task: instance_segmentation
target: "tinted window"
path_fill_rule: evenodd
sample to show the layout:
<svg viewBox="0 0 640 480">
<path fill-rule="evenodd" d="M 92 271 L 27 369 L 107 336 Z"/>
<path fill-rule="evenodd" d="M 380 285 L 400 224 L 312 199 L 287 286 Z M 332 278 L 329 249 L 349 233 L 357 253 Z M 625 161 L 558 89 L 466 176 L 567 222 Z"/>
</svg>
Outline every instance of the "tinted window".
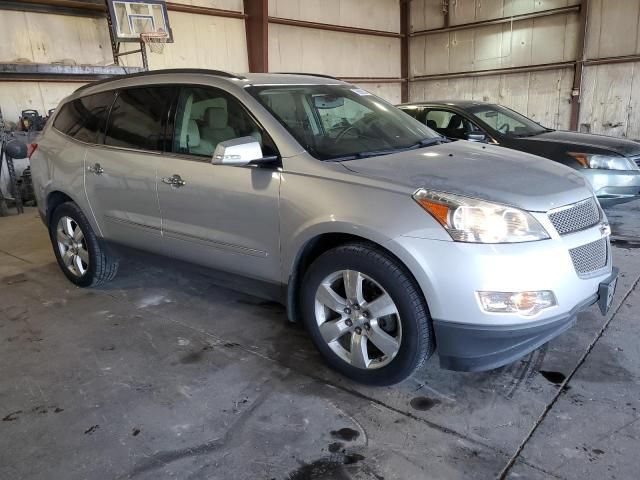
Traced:
<svg viewBox="0 0 640 480">
<path fill-rule="evenodd" d="M 109 123 L 105 137 L 105 144 L 115 146 L 133 148 L 154 151 L 164 151 L 167 144 L 165 130 L 168 106 L 170 105 L 175 87 L 147 87 L 124 90 L 120 91 L 112 108 L 109 118 Z"/>
<path fill-rule="evenodd" d="M 379 98 L 361 89 L 350 86 L 332 85 L 289 85 L 284 86 L 248 87 L 248 91 L 269 110 L 280 123 L 293 135 L 300 145 L 317 158 L 325 160 L 332 159 L 345 159 L 355 156 L 364 156 L 374 153 L 388 153 L 409 148 L 417 148 L 425 139 L 438 138 L 436 134 L 402 112 Z"/>
<path fill-rule="evenodd" d="M 202 87 L 182 87 L 180 94 L 175 117 L 174 152 L 203 156 L 210 159 L 218 143 L 241 137 L 251 136 L 260 142 L 264 155 L 269 156 L 277 154 L 273 141 L 236 98 L 220 89 Z"/>
<path fill-rule="evenodd" d="M 521 115 L 514 111 L 498 105 L 483 105 L 470 110 L 473 115 L 484 122 L 492 128 L 510 137 L 518 137 L 535 136 L 548 130 L 530 119 Z"/>
<path fill-rule="evenodd" d="M 80 98 L 63 105 L 54 122 L 54 127 L 60 131 L 80 141 L 91 143 L 101 143 L 108 115 L 114 96 L 114 92 L 106 92 Z"/>
<path fill-rule="evenodd" d="M 481 131 L 478 126 L 466 117 L 455 112 L 444 110 L 440 110 L 432 109 L 427 112 L 425 118 L 425 123 L 428 127 L 433 129 L 444 135 L 454 138 L 466 138 L 465 135 L 469 133 Z"/>
</svg>

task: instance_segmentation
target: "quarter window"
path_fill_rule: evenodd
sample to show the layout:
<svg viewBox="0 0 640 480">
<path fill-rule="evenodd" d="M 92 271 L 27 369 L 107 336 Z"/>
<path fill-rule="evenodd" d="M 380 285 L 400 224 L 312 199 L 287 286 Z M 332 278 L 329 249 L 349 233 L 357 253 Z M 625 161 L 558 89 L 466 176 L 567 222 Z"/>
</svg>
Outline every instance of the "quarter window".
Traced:
<svg viewBox="0 0 640 480">
<path fill-rule="evenodd" d="M 250 136 L 255 138 L 261 145 L 264 156 L 276 155 L 277 151 L 275 145 L 264 129 L 260 127 L 238 100 L 223 90 L 207 87 L 183 87 L 180 93 L 175 118 L 175 131 L 173 141 L 173 152 L 200 156 L 211 158 L 217 145 L 221 142 L 237 138 Z"/>
<path fill-rule="evenodd" d="M 157 87 L 137 88 L 129 89 L 120 91 L 110 113 L 109 123 L 105 137 L 105 145 L 124 147 L 153 151 L 164 151 L 167 145 L 166 124 L 168 110 L 175 87 L 155 86 Z"/>
<path fill-rule="evenodd" d="M 454 112 L 445 110 L 437 110 L 433 109 L 428 111 L 425 117 L 425 124 L 429 127 L 446 136 L 456 138 L 465 138 L 465 134 L 480 131 L 479 127 L 464 116 Z"/>
<path fill-rule="evenodd" d="M 53 126 L 59 131 L 80 141 L 91 143 L 101 143 L 109 111 L 114 98 L 114 92 L 104 92 L 79 98 L 64 104 L 56 116 Z"/>
</svg>

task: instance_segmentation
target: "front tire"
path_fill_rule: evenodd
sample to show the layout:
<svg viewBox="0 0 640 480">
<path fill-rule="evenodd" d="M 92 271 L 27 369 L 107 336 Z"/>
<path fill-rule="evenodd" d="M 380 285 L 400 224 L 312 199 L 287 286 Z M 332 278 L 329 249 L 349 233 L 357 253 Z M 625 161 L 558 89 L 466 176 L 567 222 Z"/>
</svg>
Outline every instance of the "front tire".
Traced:
<svg viewBox="0 0 640 480">
<path fill-rule="evenodd" d="M 305 275 L 302 286 L 302 303 L 303 321 L 314 343 L 333 368 L 353 380 L 370 385 L 391 385 L 406 379 L 422 366 L 434 351 L 435 345 L 430 316 L 422 294 L 414 279 L 398 260 L 386 252 L 364 243 L 356 243 L 340 246 L 326 252 L 316 259 Z"/>
<path fill-rule="evenodd" d="M 66 277 L 73 283 L 81 287 L 95 286 L 113 279 L 117 272 L 118 262 L 108 254 L 100 243 L 91 226 L 80 208 L 74 202 L 66 202 L 56 208 L 52 214 L 49 226 L 50 237 L 55 255 L 59 265 Z"/>
</svg>

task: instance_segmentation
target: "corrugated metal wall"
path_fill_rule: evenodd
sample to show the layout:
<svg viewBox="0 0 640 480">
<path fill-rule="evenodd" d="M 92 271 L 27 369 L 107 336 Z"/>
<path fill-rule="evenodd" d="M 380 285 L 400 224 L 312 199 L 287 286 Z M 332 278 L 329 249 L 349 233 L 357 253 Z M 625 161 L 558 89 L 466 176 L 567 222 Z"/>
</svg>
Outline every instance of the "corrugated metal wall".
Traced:
<svg viewBox="0 0 640 480">
<path fill-rule="evenodd" d="M 579 23 L 577 11 L 569 13 L 459 30 L 412 37 L 410 41 L 410 77 L 427 75 L 450 74 L 575 61 Z M 519 111 L 545 125 L 554 128 L 568 128 L 569 124 L 573 68 L 560 68 L 547 71 L 519 73 L 499 73 L 494 75 L 418 80 L 410 82 L 410 100 L 439 99 L 473 99 L 504 104 Z M 451 0 L 450 5 L 449 26 L 531 13 L 554 8 L 566 7 L 580 3 L 575 0 Z M 441 0 L 412 0 L 410 32 L 446 27 Z"/>
<path fill-rule="evenodd" d="M 270 38 L 268 48 L 270 59 L 270 71 L 307 71 L 353 78 L 390 77 L 400 79 L 400 42 L 398 38 L 277 24 L 269 24 Z M 26 11 L 0 10 L 0 63 L 33 63 L 77 65 L 111 65 L 113 61 L 106 19 Z M 241 72 L 248 72 L 247 45 L 244 20 L 199 13 L 189 13 L 169 10 L 169 15 L 175 43 L 166 45 L 163 54 L 148 53 L 149 68 L 187 67 L 210 68 Z M 269 16 L 390 32 L 400 32 L 399 0 L 269 0 Z M 0 82 L 0 106 L 6 120 L 16 122 L 22 109 L 33 108 L 45 112 L 82 84 L 77 82 Z M 243 12 L 243 0 L 179 0 L 171 3 Z M 400 80 L 393 83 L 386 81 L 377 83 L 368 81 L 361 86 L 396 103 L 400 101 Z M 142 66 L 139 54 L 120 58 L 123 67 Z M 137 44 L 122 44 L 121 50 L 132 50 L 139 48 Z"/>
<path fill-rule="evenodd" d="M 270 71 L 314 72 L 342 77 L 375 77 L 400 78 L 400 38 L 332 31 L 287 25 L 271 24 L 269 28 L 269 59 Z M 400 33 L 399 0 L 327 0 L 319 1 L 297 0 L 269 0 L 269 15 L 275 17 L 398 33 Z M 394 103 L 400 103 L 401 81 L 391 83 L 367 83 L 360 86 Z"/>
<path fill-rule="evenodd" d="M 574 68 L 571 63 L 577 60 L 580 38 L 579 12 L 573 11 L 544 17 L 516 20 L 512 22 L 412 37 L 410 41 L 410 77 L 441 74 L 445 77 L 410 81 L 410 100 L 453 98 L 475 99 L 500 103 L 511 107 L 552 128 L 569 129 Z M 617 64 L 590 65 L 589 61 L 606 58 L 640 54 L 639 26 L 640 0 L 590 0 L 587 21 L 585 58 L 578 128 L 583 131 L 640 139 L 640 77 L 640 62 L 627 61 Z M 457 25 L 579 5 L 579 0 L 450 0 L 449 26 Z M 412 0 L 410 32 L 446 27 L 442 0 Z M 548 64 L 568 62 L 567 67 L 544 71 L 521 73 L 498 72 L 494 75 L 459 78 L 445 78 L 454 73 Z"/>
</svg>

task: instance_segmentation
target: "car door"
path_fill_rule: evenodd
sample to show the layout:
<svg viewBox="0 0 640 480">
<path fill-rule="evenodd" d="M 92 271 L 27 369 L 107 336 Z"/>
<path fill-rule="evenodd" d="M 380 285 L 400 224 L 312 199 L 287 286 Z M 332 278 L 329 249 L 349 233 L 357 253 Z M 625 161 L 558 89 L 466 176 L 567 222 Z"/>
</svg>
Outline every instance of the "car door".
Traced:
<svg viewBox="0 0 640 480">
<path fill-rule="evenodd" d="M 280 255 L 278 202 L 281 173 L 278 166 L 242 166 L 214 165 L 210 162 L 217 143 L 240 137 L 253 136 L 260 142 L 265 156 L 278 155 L 275 146 L 268 135 L 240 102 L 228 92 L 216 87 L 186 86 L 181 87 L 172 115 L 174 121 L 172 149 L 173 155 L 158 166 L 158 195 L 162 218 L 162 229 L 164 238 L 171 255 L 179 259 L 265 281 L 280 281 Z"/>
<path fill-rule="evenodd" d="M 156 177 L 163 153 L 168 144 L 165 130 L 167 115 L 174 89 L 168 86 L 151 86 L 125 89 L 119 91 L 111 109 L 102 146 L 87 149 L 85 160 L 85 186 L 88 199 L 103 236 L 108 240 L 128 246 L 157 253 L 165 253 L 162 240 L 160 212 L 156 192 Z"/>
</svg>

